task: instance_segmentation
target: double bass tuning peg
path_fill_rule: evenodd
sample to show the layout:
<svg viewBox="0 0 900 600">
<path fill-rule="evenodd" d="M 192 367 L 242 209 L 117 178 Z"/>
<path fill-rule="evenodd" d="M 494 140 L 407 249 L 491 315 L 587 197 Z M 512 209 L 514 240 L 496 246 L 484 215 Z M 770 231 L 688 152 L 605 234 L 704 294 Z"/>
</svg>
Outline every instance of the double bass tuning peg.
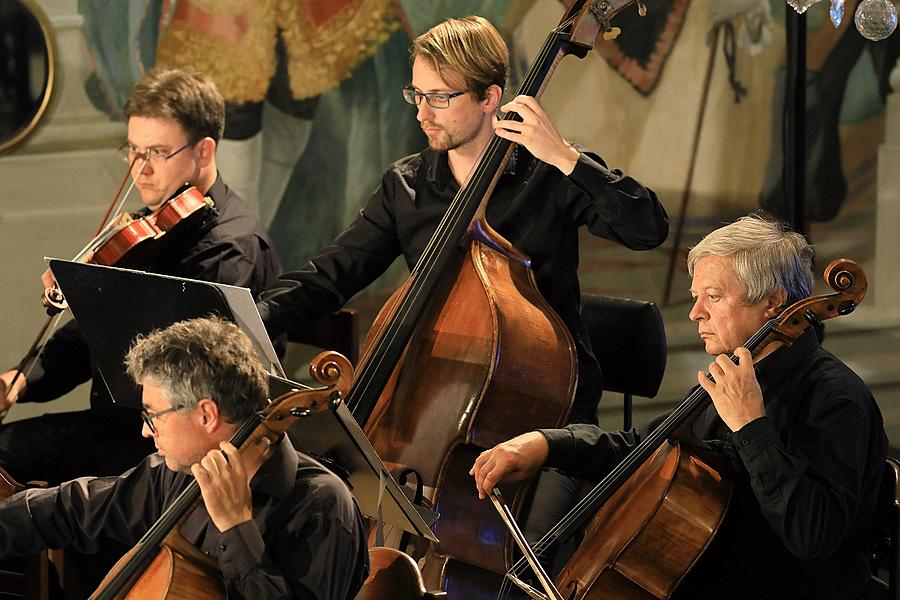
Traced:
<svg viewBox="0 0 900 600">
<path fill-rule="evenodd" d="M 621 28 L 612 26 L 611 26 L 603 32 L 603 39 L 607 41 L 615 40 L 621 33 Z M 645 17 L 647 13 L 647 8 L 645 3 L 640 0 L 636 0 L 637 11 L 640 17 Z"/>
</svg>

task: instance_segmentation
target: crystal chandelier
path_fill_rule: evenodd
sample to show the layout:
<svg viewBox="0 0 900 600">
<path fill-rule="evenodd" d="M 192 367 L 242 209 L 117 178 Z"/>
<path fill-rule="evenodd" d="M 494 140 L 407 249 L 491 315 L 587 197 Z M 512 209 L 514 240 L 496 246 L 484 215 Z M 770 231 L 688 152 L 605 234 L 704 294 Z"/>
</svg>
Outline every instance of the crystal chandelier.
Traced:
<svg viewBox="0 0 900 600">
<path fill-rule="evenodd" d="M 897 26 L 897 12 L 892 0 L 862 0 L 857 7 L 854 17 L 855 26 L 861 35 L 870 40 L 877 41 L 885 39 L 893 33 Z M 835 27 L 840 25 L 844 16 L 845 0 L 829 0 L 830 4 L 829 15 Z M 786 0 L 789 5 L 801 14 L 820 0 Z"/>
</svg>

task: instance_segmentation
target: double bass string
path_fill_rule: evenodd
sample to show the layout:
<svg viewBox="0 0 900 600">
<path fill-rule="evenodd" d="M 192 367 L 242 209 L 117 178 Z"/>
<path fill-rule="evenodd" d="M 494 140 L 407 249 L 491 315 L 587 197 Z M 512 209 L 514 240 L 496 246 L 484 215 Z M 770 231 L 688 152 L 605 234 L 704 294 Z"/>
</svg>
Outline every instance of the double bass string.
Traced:
<svg viewBox="0 0 900 600">
<path fill-rule="evenodd" d="M 410 274 L 410 286 L 400 299 L 393 318 L 382 325 L 378 340 L 348 399 L 348 407 L 355 412 L 360 398 L 369 395 L 375 383 L 376 372 L 385 367 L 389 350 L 395 347 L 417 311 L 417 307 L 433 289 L 434 276 L 444 267 L 449 252 L 456 252 L 455 245 L 448 249 L 448 244 L 455 238 L 462 239 L 468 225 L 474 216 L 482 198 L 475 194 L 484 194 L 484 190 L 476 190 L 466 184 L 448 208 L 425 250 Z M 490 170 L 498 171 L 512 142 L 495 136 L 489 143 L 468 180 L 476 180 Z M 536 93 L 532 89 L 535 85 L 538 69 L 531 69 L 519 89 L 519 94 Z M 546 63 L 553 49 L 555 37 L 551 36 L 540 51 L 537 65 Z M 518 119 L 518 115 L 508 113 L 503 119 Z"/>
</svg>

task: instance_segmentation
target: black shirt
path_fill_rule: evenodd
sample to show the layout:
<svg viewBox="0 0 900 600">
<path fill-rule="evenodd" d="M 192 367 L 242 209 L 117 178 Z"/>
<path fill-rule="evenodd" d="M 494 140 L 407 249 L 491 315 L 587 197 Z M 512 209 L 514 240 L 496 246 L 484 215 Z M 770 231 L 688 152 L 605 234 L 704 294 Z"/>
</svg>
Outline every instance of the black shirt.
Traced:
<svg viewBox="0 0 900 600">
<path fill-rule="evenodd" d="M 284 438 L 251 481 L 253 519 L 220 533 L 201 504 L 186 520 L 181 530 L 185 539 L 216 560 L 223 574 L 229 600 L 248 599 L 293 598 L 307 600 L 352 600 L 368 573 L 365 525 L 358 508 L 345 483 L 311 458 L 293 450 Z M 0 503 L 0 559 L 31 554 L 45 548 L 74 547 L 82 552 L 97 552 L 104 539 L 113 539 L 132 547 L 194 478 L 190 475 L 168 469 L 163 458 L 156 454 L 147 457 L 139 466 L 119 477 L 81 478 L 47 490 L 31 490 L 19 493 Z"/>
<path fill-rule="evenodd" d="M 866 385 L 847 366 L 819 346 L 813 330 L 805 332 L 792 346 L 779 349 L 756 366 L 767 414 L 732 434 L 711 405 L 694 423 L 693 433 L 701 439 L 714 440 L 732 464 L 732 498 L 724 521 L 711 544 L 673 597 L 687 598 L 731 598 L 840 599 L 859 598 L 868 580 L 870 539 L 875 503 L 886 456 L 887 442 L 879 409 Z M 543 431 L 551 444 L 547 467 L 558 467 L 578 477 L 599 480 L 664 419 L 665 415 L 628 432 L 606 433 L 592 425 L 573 425 L 564 429 Z"/>
<path fill-rule="evenodd" d="M 216 214 L 212 214 L 190 234 L 185 236 L 163 256 L 158 257 L 151 264 L 141 265 L 140 270 L 167 275 L 222 283 L 250 288 L 255 298 L 281 271 L 280 261 L 269 237 L 260 227 L 245 204 L 219 177 L 205 194 L 214 200 Z M 47 341 L 37 362 L 26 368 L 28 387 L 18 402 L 44 402 L 56 399 L 93 377 L 90 397 L 91 409 L 108 413 L 111 418 L 123 411 L 130 421 L 134 416 L 133 411 L 114 410 L 112 399 L 90 357 L 89 348 L 75 321 L 69 321 Z"/>
<path fill-rule="evenodd" d="M 602 378 L 580 315 L 578 229 L 585 225 L 591 233 L 634 249 L 652 249 L 664 241 L 669 230 L 665 210 L 653 192 L 619 171 L 609 171 L 599 156 L 583 151 L 573 172 L 566 177 L 555 167 L 535 159 L 520 146 L 510 167 L 501 176 L 486 210 L 489 224 L 531 260 L 539 291 L 567 325 L 575 340 L 579 362 L 579 382 L 571 421 L 596 422 L 596 405 L 602 390 Z M 271 333 L 284 330 L 292 318 L 308 321 L 338 308 L 380 276 L 400 254 L 412 270 L 459 189 L 451 173 L 446 153 L 427 151 L 398 160 L 385 173 L 373 196 L 349 227 L 298 271 L 286 273 L 264 292 L 258 309 Z"/>
</svg>

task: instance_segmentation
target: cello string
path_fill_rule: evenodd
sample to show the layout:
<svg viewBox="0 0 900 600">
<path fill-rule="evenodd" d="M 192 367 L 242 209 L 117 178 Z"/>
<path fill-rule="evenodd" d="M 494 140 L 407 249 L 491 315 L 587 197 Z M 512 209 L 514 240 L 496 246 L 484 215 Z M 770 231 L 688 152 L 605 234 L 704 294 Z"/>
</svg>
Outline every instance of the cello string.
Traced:
<svg viewBox="0 0 900 600">
<path fill-rule="evenodd" d="M 663 443 L 667 440 L 677 427 L 704 401 L 709 398 L 703 387 L 698 387 L 650 434 L 636 447 L 557 524 L 535 544 L 535 550 L 542 552 L 559 540 L 560 534 L 571 526 L 582 521 L 588 512 L 594 514 L 602 507 L 594 507 L 595 501 L 610 492 L 610 487 L 620 479 L 616 489 Z M 769 344 L 774 328 L 780 323 L 780 319 L 772 319 L 762 326 L 744 345 L 754 354 Z M 514 574 L 520 574 L 527 566 L 520 559 L 511 570 Z M 729 358 L 736 363 L 738 359 L 733 353 Z M 708 371 L 705 377 L 714 380 Z"/>
<path fill-rule="evenodd" d="M 111 600 L 119 598 L 125 587 L 137 577 L 147 564 L 159 551 L 165 537 L 172 531 L 191 508 L 201 495 L 199 484 L 194 478 L 140 539 L 135 546 L 136 550 L 114 575 L 91 596 L 91 600 Z M 270 404 L 260 413 L 255 413 L 243 422 L 229 441 L 240 449 L 263 420 L 263 416 L 273 409 L 274 404 Z"/>
</svg>

